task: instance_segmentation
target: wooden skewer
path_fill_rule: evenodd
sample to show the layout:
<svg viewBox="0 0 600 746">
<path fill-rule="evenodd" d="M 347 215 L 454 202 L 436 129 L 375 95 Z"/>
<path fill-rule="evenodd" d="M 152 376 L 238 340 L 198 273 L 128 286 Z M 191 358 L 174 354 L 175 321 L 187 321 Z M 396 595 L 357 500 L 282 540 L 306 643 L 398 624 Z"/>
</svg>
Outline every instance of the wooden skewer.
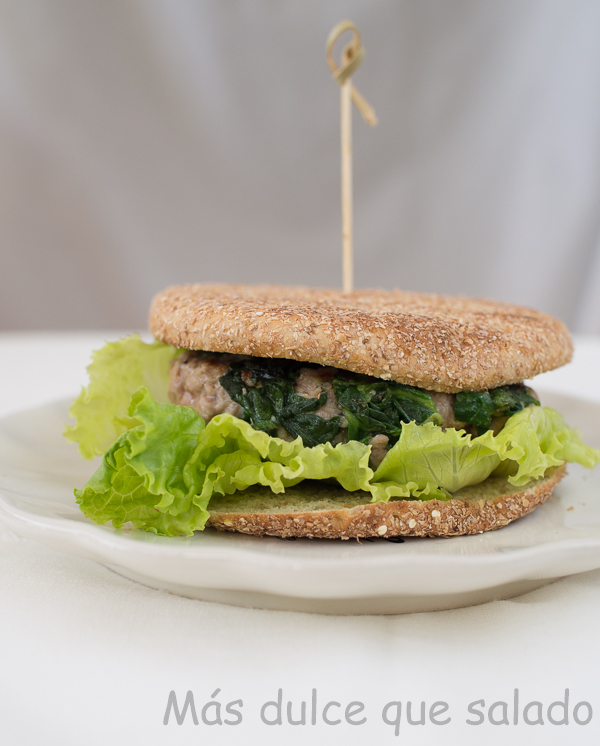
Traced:
<svg viewBox="0 0 600 746">
<path fill-rule="evenodd" d="M 353 287 L 353 195 L 352 170 L 352 102 L 356 105 L 366 122 L 373 126 L 377 124 L 377 118 L 372 108 L 352 84 L 351 77 L 363 60 L 365 53 L 361 45 L 358 31 L 351 21 L 342 21 L 333 28 L 327 40 L 327 58 L 335 80 L 340 84 L 341 90 L 341 196 L 342 218 L 342 284 L 344 293 L 352 293 Z M 347 31 L 352 31 L 355 37 L 342 51 L 342 64 L 338 67 L 333 58 L 333 48 L 338 38 Z"/>
<path fill-rule="evenodd" d="M 351 94 L 352 84 L 349 77 L 341 86 L 341 196 L 342 218 L 342 284 L 344 293 L 351 293 L 353 289 L 353 193 L 352 178 L 353 174 L 352 163 L 352 101 Z"/>
</svg>

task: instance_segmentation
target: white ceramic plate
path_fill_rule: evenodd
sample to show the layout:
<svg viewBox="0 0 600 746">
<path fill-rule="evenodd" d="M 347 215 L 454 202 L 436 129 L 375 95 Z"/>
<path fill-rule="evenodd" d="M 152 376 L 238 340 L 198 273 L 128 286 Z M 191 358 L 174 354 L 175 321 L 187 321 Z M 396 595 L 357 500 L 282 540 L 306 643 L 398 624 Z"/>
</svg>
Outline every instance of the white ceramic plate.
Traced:
<svg viewBox="0 0 600 746">
<path fill-rule="evenodd" d="M 600 567 L 600 467 L 591 473 L 574 464 L 552 498 L 532 514 L 500 530 L 479 535 L 446 539 L 406 539 L 403 544 L 380 539 L 359 542 L 300 539 L 293 541 L 205 531 L 190 538 L 165 538 L 139 531 L 121 531 L 94 525 L 78 511 L 72 488 L 82 486 L 98 464 L 81 461 L 76 448 L 60 436 L 69 403 L 60 402 L 0 419 L 0 515 L 17 533 L 58 550 L 100 562 L 127 577 L 150 586 L 190 597 L 252 607 L 344 614 L 395 613 L 457 607 L 518 595 L 564 576 Z M 557 407 L 571 424 L 577 424 L 590 444 L 600 446 L 600 405 L 546 393 L 543 403 Z"/>
</svg>

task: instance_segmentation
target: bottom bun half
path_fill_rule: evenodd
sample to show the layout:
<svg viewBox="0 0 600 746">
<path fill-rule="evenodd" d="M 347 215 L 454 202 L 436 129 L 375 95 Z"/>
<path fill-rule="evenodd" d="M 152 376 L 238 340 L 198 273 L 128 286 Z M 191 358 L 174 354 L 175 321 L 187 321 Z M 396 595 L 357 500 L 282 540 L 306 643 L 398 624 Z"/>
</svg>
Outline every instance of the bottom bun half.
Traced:
<svg viewBox="0 0 600 746">
<path fill-rule="evenodd" d="M 566 472 L 564 465 L 548 472 L 542 479 L 533 481 L 522 487 L 514 487 L 503 477 L 490 477 L 482 483 L 461 489 L 448 500 L 392 500 L 387 503 L 370 503 L 371 495 L 366 492 L 347 492 L 337 485 L 326 482 L 306 481 L 276 496 L 267 488 L 250 488 L 230 496 L 212 498 L 207 526 L 220 530 L 286 538 L 297 537 L 338 539 L 405 536 L 420 537 L 433 537 L 475 534 L 500 528 L 529 513 L 548 499 Z"/>
</svg>

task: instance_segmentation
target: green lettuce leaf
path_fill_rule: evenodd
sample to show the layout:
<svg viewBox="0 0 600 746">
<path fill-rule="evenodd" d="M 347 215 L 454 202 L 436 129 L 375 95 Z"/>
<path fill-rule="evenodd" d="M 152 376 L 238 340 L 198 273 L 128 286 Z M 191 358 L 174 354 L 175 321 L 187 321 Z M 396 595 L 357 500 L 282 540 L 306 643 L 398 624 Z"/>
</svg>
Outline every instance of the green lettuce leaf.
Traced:
<svg viewBox="0 0 600 746">
<path fill-rule="evenodd" d="M 386 502 L 393 497 L 418 497 L 422 499 L 449 499 L 452 493 L 465 486 L 483 481 L 502 462 L 493 442 L 483 442 L 485 435 L 474 439 L 464 432 L 451 429 L 443 430 L 429 422 L 418 427 L 413 421 L 403 425 L 400 439 L 390 450 L 376 471 L 370 486 L 374 502 Z"/>
<path fill-rule="evenodd" d="M 494 439 L 489 431 L 482 438 L 492 439 L 498 447 L 498 454 L 504 463 L 497 471 L 505 473 L 516 465 L 516 473 L 509 477 L 509 481 L 516 486 L 522 486 L 531 480 L 541 478 L 549 467 L 560 465 L 564 462 L 575 462 L 592 469 L 600 460 L 600 451 L 585 444 L 578 431 L 567 426 L 562 416 L 556 410 L 546 407 L 527 407 L 510 418 L 503 429 Z"/>
<path fill-rule="evenodd" d="M 386 502 L 393 497 L 406 497 L 450 499 L 452 493 L 463 487 L 479 483 L 493 473 L 507 475 L 511 484 L 522 486 L 530 481 L 541 478 L 550 467 L 559 465 L 566 461 L 579 463 L 590 469 L 600 461 L 600 451 L 584 444 L 578 432 L 568 427 L 560 414 L 551 408 L 534 406 L 526 408 L 509 418 L 504 428 L 495 437 L 490 429 L 475 439 L 465 432 L 451 429 L 445 431 L 428 423 L 419 427 L 412 423 L 405 424 L 400 439 L 390 450 L 376 471 L 370 487 L 374 501 Z"/>
<path fill-rule="evenodd" d="M 69 441 L 78 443 L 81 455 L 87 459 L 103 454 L 120 434 L 137 425 L 140 421 L 127 414 L 132 394 L 141 386 L 145 386 L 157 402 L 167 402 L 168 374 L 169 363 L 178 352 L 174 347 L 157 342 L 150 344 L 144 343 L 138 335 L 133 335 L 112 343 L 108 343 L 101 349 L 93 353 L 92 362 L 87 368 L 90 379 L 88 387 L 83 389 L 69 410 L 70 416 L 76 419 L 76 425 L 65 425 L 64 434 Z"/>
<path fill-rule="evenodd" d="M 203 528 L 208 516 L 207 506 L 213 494 L 225 495 L 258 484 L 269 487 L 277 494 L 305 479 L 337 479 L 347 490 L 367 489 L 374 472 L 368 466 L 370 451 L 368 446 L 355 442 L 333 446 L 329 442 L 310 448 L 304 447 L 300 438 L 287 442 L 253 429 L 251 425 L 229 414 L 217 415 L 205 428 L 203 419 L 191 408 L 154 402 L 147 389 L 141 387 L 131 399 L 128 416 L 140 424 L 122 433 L 104 456 L 98 469 L 83 489 L 74 492 L 84 514 L 98 524 L 110 522 L 118 529 L 129 521 L 136 528 L 142 528 L 167 536 L 192 533 Z"/>
<path fill-rule="evenodd" d="M 194 472 L 185 471 L 185 466 L 197 447 L 198 436 L 204 428 L 204 421 L 190 408 L 154 402 L 147 389 L 141 388 L 132 396 L 128 414 L 140 424 L 122 434 L 104 456 L 100 466 L 82 490 L 74 491 L 84 515 L 101 524 L 111 521 L 116 528 L 120 528 L 126 523 L 165 535 L 188 534 L 203 527 L 206 517 L 192 506 L 192 498 L 202 489 L 202 483 Z M 166 498 L 169 504 L 159 509 L 159 503 Z"/>
<path fill-rule="evenodd" d="M 555 410 L 531 406 L 512 416 L 497 437 L 490 430 L 475 439 L 463 431 L 445 430 L 429 422 L 419 426 L 412 422 L 403 425 L 401 436 L 374 473 L 369 466 L 370 447 L 354 440 L 334 447 L 330 442 L 306 448 L 299 437 L 290 443 L 274 437 L 229 414 L 218 415 L 207 425 L 192 408 L 156 402 L 145 387 L 141 387 L 132 397 L 126 415 L 135 425 L 120 435 L 101 461 L 101 465 L 83 489 L 74 491 L 83 513 L 100 525 L 110 521 L 118 528 L 129 522 L 134 526 L 168 536 L 192 533 L 203 528 L 208 517 L 208 505 L 213 495 L 230 495 L 254 485 L 263 485 L 277 494 L 305 479 L 335 479 L 348 491 L 370 491 L 374 502 L 383 502 L 395 497 L 426 500 L 434 498 L 447 499 L 462 487 L 484 481 L 492 472 L 509 474 L 509 482 L 518 486 L 543 476 L 547 469 L 570 460 L 591 468 L 600 461 L 600 451 L 585 445 L 577 432 L 569 428 Z"/>
</svg>

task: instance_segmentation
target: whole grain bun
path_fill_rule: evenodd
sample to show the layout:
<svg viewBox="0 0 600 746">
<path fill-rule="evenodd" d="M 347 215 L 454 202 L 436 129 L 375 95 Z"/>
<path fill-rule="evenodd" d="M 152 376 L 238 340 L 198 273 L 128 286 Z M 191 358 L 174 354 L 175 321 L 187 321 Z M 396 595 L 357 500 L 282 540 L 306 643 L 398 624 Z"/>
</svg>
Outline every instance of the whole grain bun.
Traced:
<svg viewBox="0 0 600 746">
<path fill-rule="evenodd" d="M 150 330 L 157 339 L 180 348 L 244 354 L 260 357 L 284 358 L 336 367 L 441 392 L 454 393 L 464 389 L 483 390 L 523 380 L 566 363 L 572 358 L 572 344 L 568 330 L 559 320 L 531 309 L 489 301 L 400 291 L 360 290 L 346 295 L 337 290 L 299 287 L 195 284 L 172 287 L 156 295 L 151 306 L 149 322 Z"/>
<path fill-rule="evenodd" d="M 207 525 L 219 530 L 271 536 L 340 539 L 399 536 L 432 537 L 474 534 L 503 527 L 516 519 L 529 513 L 548 498 L 566 471 L 564 465 L 524 487 L 514 488 L 505 478 L 491 477 L 475 486 L 463 488 L 447 501 L 394 500 L 387 503 L 370 503 L 371 494 L 364 492 L 349 492 L 328 483 L 304 482 L 280 495 L 275 495 L 266 488 L 251 488 L 227 497 L 212 498 L 209 507 L 210 516 Z"/>
</svg>

